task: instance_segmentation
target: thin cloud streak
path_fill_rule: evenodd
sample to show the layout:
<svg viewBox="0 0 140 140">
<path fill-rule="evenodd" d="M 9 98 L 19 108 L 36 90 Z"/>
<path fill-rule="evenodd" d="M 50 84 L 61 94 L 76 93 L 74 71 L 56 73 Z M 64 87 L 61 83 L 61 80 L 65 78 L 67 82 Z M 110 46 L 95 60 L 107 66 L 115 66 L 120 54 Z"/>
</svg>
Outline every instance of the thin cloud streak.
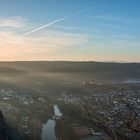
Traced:
<svg viewBox="0 0 140 140">
<path fill-rule="evenodd" d="M 38 28 L 28 32 L 22 35 L 24 36 L 29 35 L 33 33 L 48 27 L 54 24 L 69 18 L 80 14 L 85 12 L 91 9 L 92 8 L 87 8 L 89 9 L 85 9 L 77 12 L 68 16 L 66 16 L 62 18 L 58 19 L 54 21 L 44 25 Z"/>
<path fill-rule="evenodd" d="M 106 1 L 102 3 L 95 6 L 96 7 L 89 8 L 82 10 L 79 11 L 70 15 L 64 17 L 56 20 L 47 24 L 44 25 L 33 30 L 23 34 L 23 36 L 26 36 L 38 31 L 39 31 L 52 25 L 56 23 L 58 23 L 65 20 L 77 15 L 84 13 L 90 10 L 98 7 L 102 5 L 107 3 L 108 2 L 110 1 Z"/>
</svg>

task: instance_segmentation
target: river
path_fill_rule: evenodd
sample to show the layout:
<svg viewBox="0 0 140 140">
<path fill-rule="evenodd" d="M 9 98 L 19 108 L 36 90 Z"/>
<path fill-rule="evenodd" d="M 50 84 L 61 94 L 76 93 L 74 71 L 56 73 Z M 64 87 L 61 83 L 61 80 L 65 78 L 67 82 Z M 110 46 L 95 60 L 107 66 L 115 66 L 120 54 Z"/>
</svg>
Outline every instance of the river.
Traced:
<svg viewBox="0 0 140 140">
<path fill-rule="evenodd" d="M 42 135 L 41 136 L 42 140 L 57 140 L 57 138 L 55 134 L 55 125 L 56 121 L 54 120 L 55 116 L 57 116 L 61 117 L 62 115 L 62 114 L 57 105 L 54 105 L 54 115 L 51 120 L 50 118 L 46 123 L 47 124 L 43 124 L 42 131 Z"/>
</svg>

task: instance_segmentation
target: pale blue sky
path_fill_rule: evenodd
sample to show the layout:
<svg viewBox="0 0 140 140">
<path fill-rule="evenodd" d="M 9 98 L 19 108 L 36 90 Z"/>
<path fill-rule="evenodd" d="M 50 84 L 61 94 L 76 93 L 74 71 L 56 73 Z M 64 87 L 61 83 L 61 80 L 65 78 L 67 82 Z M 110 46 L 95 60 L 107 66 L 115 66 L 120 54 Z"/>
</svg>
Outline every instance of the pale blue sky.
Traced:
<svg viewBox="0 0 140 140">
<path fill-rule="evenodd" d="M 82 60 L 105 61 L 135 61 L 140 62 L 140 7 L 140 0 L 0 0 L 0 50 L 1 48 L 0 56 L 0 60 Z M 63 20 L 58 21 L 60 19 L 86 9 L 92 8 L 88 10 L 69 17 Z M 40 28 L 47 24 L 50 24 L 45 28 Z M 57 21 L 56 23 L 53 21 Z"/>
</svg>

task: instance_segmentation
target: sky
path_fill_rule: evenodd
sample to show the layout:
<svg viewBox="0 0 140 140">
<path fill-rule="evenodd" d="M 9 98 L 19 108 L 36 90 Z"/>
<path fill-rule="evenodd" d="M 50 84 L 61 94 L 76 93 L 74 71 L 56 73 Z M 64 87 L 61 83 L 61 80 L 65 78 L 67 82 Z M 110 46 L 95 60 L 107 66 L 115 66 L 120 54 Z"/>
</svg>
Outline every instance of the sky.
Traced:
<svg viewBox="0 0 140 140">
<path fill-rule="evenodd" d="M 139 9 L 140 1 L 138 0 L 0 0 L 0 61 L 33 61 L 37 60 L 42 61 L 57 61 L 61 60 L 66 61 L 100 61 L 135 62 L 140 62 L 140 7 Z"/>
</svg>

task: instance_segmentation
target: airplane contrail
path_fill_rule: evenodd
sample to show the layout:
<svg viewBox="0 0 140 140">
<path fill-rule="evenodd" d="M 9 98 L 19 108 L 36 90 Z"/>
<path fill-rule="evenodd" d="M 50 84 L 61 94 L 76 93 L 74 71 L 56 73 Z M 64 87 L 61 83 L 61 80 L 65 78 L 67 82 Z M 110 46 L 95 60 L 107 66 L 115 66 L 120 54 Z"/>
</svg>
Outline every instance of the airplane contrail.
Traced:
<svg viewBox="0 0 140 140">
<path fill-rule="evenodd" d="M 22 36 L 26 36 L 38 31 L 39 31 L 52 25 L 61 21 L 65 20 L 69 18 L 80 14 L 90 10 L 94 8 L 98 7 L 106 3 L 105 1 L 104 3 L 102 3 L 98 5 L 94 6 L 96 7 L 90 8 L 89 8 L 82 10 L 79 11 L 70 15 L 64 17 L 53 21 L 49 23 L 39 27 L 35 29 L 30 31 L 23 34 Z"/>
</svg>

